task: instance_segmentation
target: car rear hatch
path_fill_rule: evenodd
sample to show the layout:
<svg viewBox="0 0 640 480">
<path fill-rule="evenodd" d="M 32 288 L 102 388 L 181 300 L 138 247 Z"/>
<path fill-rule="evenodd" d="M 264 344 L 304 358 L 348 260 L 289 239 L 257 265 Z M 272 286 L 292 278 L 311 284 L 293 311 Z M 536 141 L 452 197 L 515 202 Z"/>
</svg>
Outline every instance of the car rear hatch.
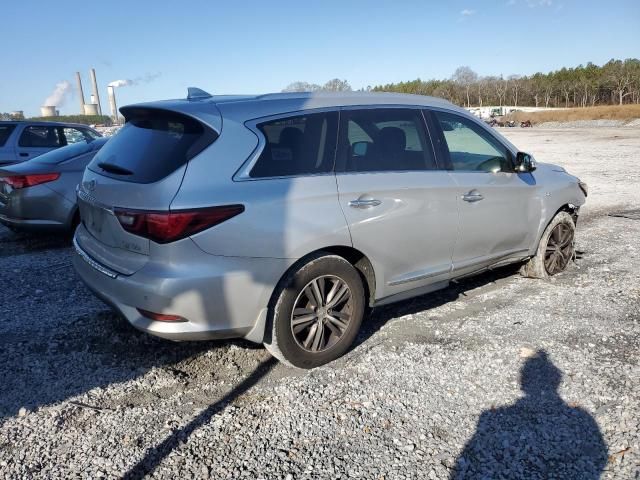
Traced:
<svg viewBox="0 0 640 480">
<path fill-rule="evenodd" d="M 151 240 L 126 231 L 117 215 L 119 211 L 138 212 L 168 212 L 170 205 L 180 186 L 189 160 L 199 154 L 217 139 L 221 123 L 220 115 L 212 102 L 173 101 L 130 106 L 120 109 L 126 120 L 125 126 L 98 152 L 85 171 L 82 181 L 78 188 L 78 202 L 82 223 L 76 234 L 76 241 L 81 250 L 94 260 L 117 273 L 130 275 L 147 264 Z"/>
</svg>

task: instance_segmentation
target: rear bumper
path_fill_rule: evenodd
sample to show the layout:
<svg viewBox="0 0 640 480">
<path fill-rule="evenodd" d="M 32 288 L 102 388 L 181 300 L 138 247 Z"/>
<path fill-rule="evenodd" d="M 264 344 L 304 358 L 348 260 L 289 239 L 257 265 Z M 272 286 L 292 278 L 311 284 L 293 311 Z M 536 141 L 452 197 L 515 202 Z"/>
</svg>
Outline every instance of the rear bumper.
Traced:
<svg viewBox="0 0 640 480">
<path fill-rule="evenodd" d="M 272 292 L 291 260 L 254 258 L 222 257 L 206 254 L 193 244 L 194 258 L 187 263 L 172 264 L 170 260 L 159 262 L 150 261 L 138 271 L 130 275 L 123 275 L 100 264 L 90 257 L 75 238 L 74 243 L 76 250 L 73 261 L 75 269 L 84 282 L 95 295 L 127 319 L 132 326 L 149 334 L 175 341 L 217 339 L 243 337 L 256 342 L 262 342 L 267 307 Z M 143 316 L 138 309 L 182 317 L 187 320 L 183 322 L 171 322 L 155 321 Z"/>
<path fill-rule="evenodd" d="M 18 230 L 28 232 L 67 232 L 71 230 L 71 225 L 66 223 L 61 223 L 49 220 L 37 220 L 13 218 L 0 214 L 0 223 L 15 230 Z"/>
<path fill-rule="evenodd" d="M 0 223 L 18 230 L 29 231 L 67 231 L 71 229 L 75 204 L 44 185 L 38 185 L 32 187 L 13 191 L 9 194 L 0 195 Z"/>
</svg>

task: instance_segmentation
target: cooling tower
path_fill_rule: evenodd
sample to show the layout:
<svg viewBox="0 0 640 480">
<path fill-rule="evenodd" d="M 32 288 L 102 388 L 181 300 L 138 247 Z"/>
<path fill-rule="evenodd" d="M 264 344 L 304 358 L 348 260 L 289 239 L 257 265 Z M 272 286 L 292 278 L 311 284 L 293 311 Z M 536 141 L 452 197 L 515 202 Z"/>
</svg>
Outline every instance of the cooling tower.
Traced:
<svg viewBox="0 0 640 480">
<path fill-rule="evenodd" d="M 41 109 L 41 116 L 44 117 L 51 117 L 56 116 L 56 106 L 41 106 L 40 111 Z"/>
</svg>

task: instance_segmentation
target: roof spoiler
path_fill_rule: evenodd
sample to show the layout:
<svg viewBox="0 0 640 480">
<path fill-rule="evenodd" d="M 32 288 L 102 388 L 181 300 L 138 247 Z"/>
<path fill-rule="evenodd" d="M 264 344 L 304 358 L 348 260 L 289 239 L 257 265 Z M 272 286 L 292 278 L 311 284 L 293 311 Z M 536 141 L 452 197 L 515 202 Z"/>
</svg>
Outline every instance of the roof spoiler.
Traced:
<svg viewBox="0 0 640 480">
<path fill-rule="evenodd" d="M 200 100 L 208 98 L 210 98 L 213 96 L 211 94 L 199 88 L 195 87 L 188 87 L 187 101 L 188 100 Z"/>
</svg>

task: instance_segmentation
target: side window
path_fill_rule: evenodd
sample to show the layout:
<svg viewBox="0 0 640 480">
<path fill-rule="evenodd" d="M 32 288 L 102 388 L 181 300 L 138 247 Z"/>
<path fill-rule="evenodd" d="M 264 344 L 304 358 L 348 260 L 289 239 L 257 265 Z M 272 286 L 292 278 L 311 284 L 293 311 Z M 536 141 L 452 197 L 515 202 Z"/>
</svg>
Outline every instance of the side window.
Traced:
<svg viewBox="0 0 640 480">
<path fill-rule="evenodd" d="M 77 143 L 81 141 L 89 141 L 95 138 L 88 130 L 71 127 L 64 127 L 63 131 L 67 144 L 72 144 Z"/>
<path fill-rule="evenodd" d="M 258 124 L 259 129 L 265 137 L 266 144 L 260 156 L 249 175 L 254 178 L 300 175 L 310 175 L 331 172 L 333 168 L 335 152 L 338 112 L 329 112 L 290 117 Z"/>
<path fill-rule="evenodd" d="M 512 172 L 513 168 L 507 148 L 491 135 L 471 120 L 458 115 L 435 110 L 434 115 L 442 131 L 448 149 L 452 170 L 459 171 Z"/>
<path fill-rule="evenodd" d="M 381 109 L 347 110 L 342 112 L 342 116 L 338 152 L 338 158 L 345 171 L 352 172 L 407 171 L 433 170 L 437 168 L 431 145 L 424 126 L 421 110 L 385 108 Z"/>
<path fill-rule="evenodd" d="M 85 137 L 86 140 L 89 141 L 94 140 L 101 137 L 93 131 L 89 129 L 80 128 L 81 131 Z"/>
<path fill-rule="evenodd" d="M 64 141 L 57 127 L 37 126 L 28 126 L 23 131 L 19 140 L 19 146 L 24 147 L 56 148 L 64 145 Z"/>
</svg>

